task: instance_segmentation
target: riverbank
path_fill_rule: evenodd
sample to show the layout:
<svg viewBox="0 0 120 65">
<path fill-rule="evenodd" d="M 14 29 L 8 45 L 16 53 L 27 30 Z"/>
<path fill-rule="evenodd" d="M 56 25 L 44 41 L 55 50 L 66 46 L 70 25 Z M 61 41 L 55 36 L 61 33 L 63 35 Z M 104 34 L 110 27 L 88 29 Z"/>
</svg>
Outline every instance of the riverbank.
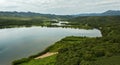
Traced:
<svg viewBox="0 0 120 65">
<path fill-rule="evenodd" d="M 45 58 L 53 55 L 58 54 L 58 52 L 48 52 L 35 58 L 33 59 L 37 59 L 35 60 Z"/>
</svg>

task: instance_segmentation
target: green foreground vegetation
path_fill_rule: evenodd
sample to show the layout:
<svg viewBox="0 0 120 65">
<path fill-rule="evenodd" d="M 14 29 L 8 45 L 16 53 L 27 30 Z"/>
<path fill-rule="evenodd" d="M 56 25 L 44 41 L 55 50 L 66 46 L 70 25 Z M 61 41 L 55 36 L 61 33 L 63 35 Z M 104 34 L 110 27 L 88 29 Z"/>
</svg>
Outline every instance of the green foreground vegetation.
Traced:
<svg viewBox="0 0 120 65">
<path fill-rule="evenodd" d="M 54 65 L 54 64 L 56 61 L 56 55 L 55 55 L 41 59 L 36 59 L 38 60 L 34 59 L 33 59 L 28 62 L 27 62 L 20 64 L 17 65 L 21 65 Z"/>
<path fill-rule="evenodd" d="M 67 37 L 57 42 L 49 47 L 44 51 L 36 55 L 32 56 L 31 56 L 28 58 L 26 58 L 14 61 L 13 64 L 14 65 L 120 65 L 120 32 L 120 16 L 103 16 L 99 17 L 95 16 L 97 17 L 79 17 L 71 19 L 69 24 L 73 27 L 76 28 L 81 28 L 81 25 L 88 26 L 92 28 L 96 28 L 100 30 L 101 30 L 103 37 L 92 38 L 84 37 L 75 37 L 73 36 Z M 35 60 L 34 58 L 43 54 L 47 52 L 58 52 L 58 54 L 56 55 L 51 56 L 46 58 Z"/>
</svg>

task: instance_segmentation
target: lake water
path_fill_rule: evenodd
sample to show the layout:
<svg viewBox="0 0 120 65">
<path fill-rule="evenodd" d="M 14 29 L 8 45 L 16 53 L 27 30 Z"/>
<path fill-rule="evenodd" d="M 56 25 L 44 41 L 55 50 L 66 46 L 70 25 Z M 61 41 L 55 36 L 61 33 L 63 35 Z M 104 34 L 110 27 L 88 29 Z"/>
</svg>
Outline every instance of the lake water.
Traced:
<svg viewBox="0 0 120 65">
<path fill-rule="evenodd" d="M 4 29 L 0 29 L 0 65 L 11 65 L 11 62 L 14 60 L 19 59 L 25 57 L 27 57 L 31 55 L 37 54 L 37 53 L 42 51 L 49 46 L 53 44 L 63 38 L 67 36 L 79 36 L 96 37 L 101 37 L 101 33 L 100 31 L 96 29 L 92 29 L 88 30 L 82 29 L 66 28 L 56 28 L 50 27 L 52 28 L 42 27 L 33 27 L 25 28 L 27 27 L 24 27 L 20 28 L 12 28 Z"/>
</svg>

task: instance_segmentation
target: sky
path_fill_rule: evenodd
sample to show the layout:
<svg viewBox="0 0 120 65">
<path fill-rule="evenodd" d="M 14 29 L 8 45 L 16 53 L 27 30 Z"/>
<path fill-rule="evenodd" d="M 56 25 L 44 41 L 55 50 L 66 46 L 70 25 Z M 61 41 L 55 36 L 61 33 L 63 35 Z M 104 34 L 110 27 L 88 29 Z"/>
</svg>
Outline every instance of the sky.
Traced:
<svg viewBox="0 0 120 65">
<path fill-rule="evenodd" d="M 51 14 L 66 15 L 74 14 L 87 13 L 98 13 L 103 12 L 109 10 L 120 10 L 120 0 L 0 0 L 0 11 L 12 11 L 25 12 L 29 12 L 27 11 L 40 13 Z"/>
</svg>

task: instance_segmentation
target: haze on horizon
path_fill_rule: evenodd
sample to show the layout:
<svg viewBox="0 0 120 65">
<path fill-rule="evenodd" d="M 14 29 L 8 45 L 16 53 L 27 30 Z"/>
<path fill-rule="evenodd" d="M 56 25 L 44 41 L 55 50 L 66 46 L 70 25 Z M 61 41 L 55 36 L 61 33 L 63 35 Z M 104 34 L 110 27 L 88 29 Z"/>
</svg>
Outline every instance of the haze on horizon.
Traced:
<svg viewBox="0 0 120 65">
<path fill-rule="evenodd" d="M 91 0 L 93 1 L 89 0 L 1 0 L 0 3 L 0 11 L 20 11 L 18 12 L 22 11 L 26 12 L 28 11 L 41 13 L 52 14 L 67 15 L 73 14 L 88 13 L 96 13 L 103 12 L 109 10 L 120 10 L 120 0 Z"/>
</svg>

